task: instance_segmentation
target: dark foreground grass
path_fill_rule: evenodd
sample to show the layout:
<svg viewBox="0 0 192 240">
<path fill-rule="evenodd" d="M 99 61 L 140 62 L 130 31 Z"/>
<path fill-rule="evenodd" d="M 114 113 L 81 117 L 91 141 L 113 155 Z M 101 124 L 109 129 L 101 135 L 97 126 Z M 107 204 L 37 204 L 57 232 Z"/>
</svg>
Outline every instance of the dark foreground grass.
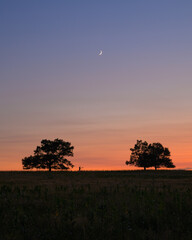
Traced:
<svg viewBox="0 0 192 240">
<path fill-rule="evenodd" d="M 149 171 L 145 172 L 141 171 L 115 171 L 113 172 L 55 172 L 51 173 L 43 172 L 0 172 L 0 240 L 47 240 L 64 239 L 68 240 L 73 239 L 123 239 L 150 240 L 167 239 L 171 240 L 178 239 L 192 239 L 192 172 L 188 171 Z"/>
</svg>

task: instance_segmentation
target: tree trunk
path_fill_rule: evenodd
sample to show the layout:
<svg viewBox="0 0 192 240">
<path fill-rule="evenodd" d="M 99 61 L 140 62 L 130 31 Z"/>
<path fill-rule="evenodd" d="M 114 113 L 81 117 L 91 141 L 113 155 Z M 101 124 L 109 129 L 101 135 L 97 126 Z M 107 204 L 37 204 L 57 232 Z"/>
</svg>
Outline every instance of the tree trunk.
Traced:
<svg viewBox="0 0 192 240">
<path fill-rule="evenodd" d="M 144 167 L 144 171 L 146 171 L 146 167 Z"/>
<path fill-rule="evenodd" d="M 155 170 L 157 170 L 157 166 L 155 164 Z"/>
<path fill-rule="evenodd" d="M 49 172 L 51 172 L 51 166 L 49 166 Z"/>
</svg>

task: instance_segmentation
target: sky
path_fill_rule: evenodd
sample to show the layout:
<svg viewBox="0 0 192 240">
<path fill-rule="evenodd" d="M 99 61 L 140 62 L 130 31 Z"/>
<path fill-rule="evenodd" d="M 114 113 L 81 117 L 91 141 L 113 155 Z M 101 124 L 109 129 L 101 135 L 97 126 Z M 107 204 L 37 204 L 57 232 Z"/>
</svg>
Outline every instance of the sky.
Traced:
<svg viewBox="0 0 192 240">
<path fill-rule="evenodd" d="M 44 139 L 51 139 L 60 138 L 71 143 L 74 147 L 74 157 L 70 159 L 75 166 L 76 171 L 80 165 L 85 170 L 115 170 L 135 169 L 125 165 L 125 161 L 130 159 L 130 150 L 138 139 L 149 142 L 160 142 L 170 150 L 173 163 L 179 168 L 192 168 L 192 29 L 192 0 L 163 0 L 159 1 L 153 0 L 80 0 L 35 0 L 31 1 L 21 0 L 0 0 L 0 170 L 22 170 L 21 159 L 32 154 L 36 147 Z M 99 56 L 100 49 L 104 53 Z"/>
</svg>

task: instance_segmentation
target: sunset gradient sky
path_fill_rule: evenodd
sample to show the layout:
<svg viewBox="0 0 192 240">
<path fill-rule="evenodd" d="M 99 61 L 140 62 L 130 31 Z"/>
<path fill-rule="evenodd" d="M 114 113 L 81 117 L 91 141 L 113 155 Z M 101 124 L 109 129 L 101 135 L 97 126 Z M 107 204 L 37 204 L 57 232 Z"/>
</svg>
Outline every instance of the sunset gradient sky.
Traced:
<svg viewBox="0 0 192 240">
<path fill-rule="evenodd" d="M 80 0 L 35 0 L 31 1 L 21 0 L 0 0 L 0 134 L 0 170 L 22 170 L 21 159 L 32 154 L 37 145 L 45 138 L 52 140 L 58 138 L 71 142 L 75 147 L 72 161 L 76 167 L 81 166 L 86 170 L 103 169 L 133 169 L 125 165 L 125 161 L 129 159 L 131 149 L 139 138 L 150 142 L 159 142 L 170 149 L 174 164 L 179 168 L 192 168 L 192 0 L 163 0 L 159 1 L 149 0 Z M 103 49 L 103 56 L 98 55 L 100 49 Z"/>
</svg>

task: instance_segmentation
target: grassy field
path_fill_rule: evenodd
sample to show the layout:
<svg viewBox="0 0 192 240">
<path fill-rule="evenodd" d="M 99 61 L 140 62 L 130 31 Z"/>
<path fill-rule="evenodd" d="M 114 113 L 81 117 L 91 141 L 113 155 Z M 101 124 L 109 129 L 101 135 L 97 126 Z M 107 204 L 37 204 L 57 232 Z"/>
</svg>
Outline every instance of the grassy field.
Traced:
<svg viewBox="0 0 192 240">
<path fill-rule="evenodd" d="M 167 239 L 172 240 L 177 239 L 181 240 L 192 239 L 192 171 L 159 171 L 133 171 L 69 172 L 0 172 L 0 240 L 48 240 L 63 239 L 67 240 L 74 239 L 89 239 L 93 240 L 108 239 L 123 239 L 150 240 Z"/>
</svg>

